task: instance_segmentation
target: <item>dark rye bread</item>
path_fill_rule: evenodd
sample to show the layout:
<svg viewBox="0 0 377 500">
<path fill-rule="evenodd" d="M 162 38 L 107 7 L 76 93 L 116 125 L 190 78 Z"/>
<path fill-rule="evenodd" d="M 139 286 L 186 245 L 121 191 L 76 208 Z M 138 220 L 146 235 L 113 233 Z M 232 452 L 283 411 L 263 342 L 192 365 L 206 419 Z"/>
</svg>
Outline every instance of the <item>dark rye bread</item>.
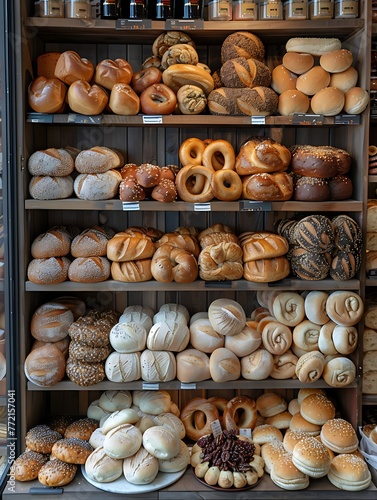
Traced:
<svg viewBox="0 0 377 500">
<path fill-rule="evenodd" d="M 360 227 L 358 223 L 353 219 L 349 216 L 345 214 L 341 214 L 333 218 L 331 221 L 334 227 L 335 237 L 335 246 L 339 249 L 348 252 L 355 250 L 359 253 L 361 249 L 362 245 L 362 232 Z"/>
<path fill-rule="evenodd" d="M 295 145 L 290 148 L 292 156 L 291 159 L 291 168 L 292 172 L 299 175 L 323 178 L 329 178 L 338 174 L 338 162 L 337 157 L 334 152 L 326 147 L 321 146 L 301 145 Z"/>
<path fill-rule="evenodd" d="M 334 228 L 329 218 L 323 215 L 318 215 L 314 214 L 303 218 L 295 225 L 293 232 L 293 236 L 295 243 L 304 249 L 316 253 L 320 253 L 331 252 L 333 248 L 335 239 Z"/>
<path fill-rule="evenodd" d="M 222 64 L 231 59 L 239 57 L 252 58 L 262 61 L 265 54 L 265 50 L 263 42 L 254 34 L 244 31 L 238 31 L 227 36 L 222 45 L 221 50 L 221 60 Z"/>
<path fill-rule="evenodd" d="M 247 87 L 252 88 L 258 86 L 262 86 L 269 87 L 271 83 L 271 70 L 262 62 L 252 58 L 248 59 L 242 57 L 237 58 L 226 61 L 222 66 L 220 70 L 220 76 L 224 86 L 231 88 L 242 88 Z"/>
<path fill-rule="evenodd" d="M 275 224 L 275 231 L 286 239 L 290 245 L 294 244 L 293 234 L 293 230 L 296 224 L 297 224 L 297 220 L 288 218 L 286 219 L 278 219 Z"/>
<path fill-rule="evenodd" d="M 339 281 L 343 281 L 352 279 L 355 276 L 359 269 L 361 264 L 361 255 L 359 250 L 347 251 L 337 250 L 333 259 L 331 263 L 330 271 L 330 275 L 332 279 Z"/>
<path fill-rule="evenodd" d="M 317 253 L 311 252 L 299 247 L 295 247 L 289 254 L 291 269 L 292 273 L 298 277 L 305 280 L 320 280 L 325 279 L 328 274 L 330 269 L 331 257 L 330 253 Z"/>
<path fill-rule="evenodd" d="M 210 114 L 219 115 L 231 115 L 262 116 L 268 116 L 273 114 L 278 108 L 278 95 L 269 87 L 258 86 L 253 88 L 230 88 L 224 87 L 213 90 L 208 96 L 207 103 Z"/>
<path fill-rule="evenodd" d="M 344 175 L 337 175 L 329 179 L 330 199 L 334 201 L 346 200 L 351 198 L 353 193 L 353 185 L 352 180 L 348 177 Z"/>
<path fill-rule="evenodd" d="M 330 190 L 328 181 L 325 179 L 315 177 L 305 176 L 294 176 L 294 192 L 293 199 L 297 201 L 308 201 L 315 202 L 326 201 L 330 199 Z"/>
</svg>

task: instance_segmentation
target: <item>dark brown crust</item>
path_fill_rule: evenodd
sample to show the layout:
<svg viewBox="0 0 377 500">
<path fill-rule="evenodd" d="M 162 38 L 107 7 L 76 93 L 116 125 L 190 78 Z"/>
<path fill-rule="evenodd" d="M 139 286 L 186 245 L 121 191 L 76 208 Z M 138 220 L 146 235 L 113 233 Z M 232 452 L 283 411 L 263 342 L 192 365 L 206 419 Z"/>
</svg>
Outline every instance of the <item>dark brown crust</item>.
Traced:
<svg viewBox="0 0 377 500">
<path fill-rule="evenodd" d="M 353 185 L 352 181 L 349 177 L 342 175 L 337 175 L 330 179 L 329 178 L 330 199 L 334 201 L 338 201 L 352 198 L 353 190 Z"/>
<path fill-rule="evenodd" d="M 315 215 L 313 214 L 302 219 L 296 224 L 293 232 L 293 236 L 296 244 L 300 245 L 303 249 L 317 253 L 331 252 L 333 248 L 335 235 L 333 225 L 328 217 L 321 215 Z"/>
<path fill-rule="evenodd" d="M 269 87 L 271 83 L 271 72 L 265 64 L 255 59 L 247 59 L 243 57 L 239 57 L 225 62 L 220 70 L 220 77 L 225 87 L 234 88 L 242 88 L 247 87 L 252 88 L 258 86 L 262 86 Z"/>
<path fill-rule="evenodd" d="M 332 279 L 339 281 L 343 281 L 351 279 L 355 276 L 359 269 L 361 264 L 360 250 L 355 250 L 352 252 L 346 252 L 342 250 L 338 250 L 335 255 L 332 261 L 330 271 L 330 275 Z"/>
<path fill-rule="evenodd" d="M 265 54 L 264 46 L 261 40 L 254 34 L 244 31 L 240 31 L 230 34 L 224 41 L 221 48 L 221 60 L 223 65 L 228 60 L 239 57 L 252 58 L 262 61 Z"/>
<path fill-rule="evenodd" d="M 301 176 L 294 182 L 294 194 L 293 198 L 297 201 L 312 201 L 310 202 L 319 201 L 326 201 L 330 199 L 330 190 L 328 181 L 324 179 L 313 177 Z"/>
<path fill-rule="evenodd" d="M 331 258 L 329 253 L 317 253 L 311 252 L 299 247 L 292 250 L 290 261 L 292 273 L 298 277 L 305 280 L 320 280 L 325 279 L 329 272 L 330 268 L 330 262 Z"/>
<path fill-rule="evenodd" d="M 326 147 L 318 146 L 299 145 L 291 148 L 292 155 L 291 164 L 291 169 L 293 173 L 304 176 L 308 176 L 322 178 L 329 178 L 338 174 L 338 160 L 336 155 Z"/>
</svg>

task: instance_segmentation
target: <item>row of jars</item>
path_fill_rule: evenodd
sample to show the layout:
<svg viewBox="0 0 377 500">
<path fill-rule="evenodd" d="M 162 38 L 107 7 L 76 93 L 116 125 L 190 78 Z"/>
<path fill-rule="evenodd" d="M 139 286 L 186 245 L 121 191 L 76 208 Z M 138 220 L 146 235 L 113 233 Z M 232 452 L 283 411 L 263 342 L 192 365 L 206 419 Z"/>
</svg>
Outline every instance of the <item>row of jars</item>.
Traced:
<svg viewBox="0 0 377 500">
<path fill-rule="evenodd" d="M 356 18 L 359 14 L 359 0 L 242 0 L 209 0 L 208 5 L 208 20 L 213 21 L 246 20 L 284 20 L 327 19 Z M 107 15 L 104 6 L 107 0 L 102 0 L 102 4 L 98 1 L 94 2 L 90 0 L 40 0 L 35 2 L 35 17 L 53 17 L 80 18 L 89 19 L 98 17 L 107 18 L 114 18 L 114 15 Z M 108 5 L 115 8 L 115 0 Z M 201 18 L 203 9 L 197 9 Z M 140 15 L 141 19 L 147 15 Z M 107 12 L 113 12 L 110 8 Z"/>
</svg>

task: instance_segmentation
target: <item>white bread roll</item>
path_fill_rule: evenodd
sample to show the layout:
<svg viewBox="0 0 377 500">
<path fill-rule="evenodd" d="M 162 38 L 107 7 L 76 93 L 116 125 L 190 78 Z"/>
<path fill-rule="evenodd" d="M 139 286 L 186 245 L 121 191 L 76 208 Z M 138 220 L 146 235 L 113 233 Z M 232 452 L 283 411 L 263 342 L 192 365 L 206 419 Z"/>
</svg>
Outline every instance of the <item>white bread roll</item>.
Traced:
<svg viewBox="0 0 377 500">
<path fill-rule="evenodd" d="M 153 309 L 144 305 L 130 305 L 132 306 L 128 306 L 124 309 L 123 314 L 131 313 L 135 312 L 144 313 L 148 315 L 152 320 L 154 313 Z"/>
<path fill-rule="evenodd" d="M 168 412 L 164 413 L 161 413 L 152 418 L 155 425 L 164 426 L 172 430 L 179 435 L 180 439 L 184 438 L 186 434 L 185 428 L 180 418 L 172 413 Z"/>
<path fill-rule="evenodd" d="M 316 350 L 305 353 L 299 357 L 298 361 L 296 365 L 296 375 L 299 380 L 304 383 L 309 383 L 314 382 L 320 378 L 323 372 L 325 364 L 325 356 L 320 352 Z"/>
<path fill-rule="evenodd" d="M 298 75 L 302 74 L 306 72 L 313 67 L 314 63 L 314 59 L 313 55 L 306 53 L 286 52 L 283 57 L 282 64 L 290 71 Z"/>
<path fill-rule="evenodd" d="M 102 446 L 98 447 L 90 454 L 85 463 L 85 471 L 88 477 L 94 481 L 102 483 L 106 483 L 114 481 L 122 475 L 123 469 L 123 461 L 120 459 L 116 459 L 109 457 Z"/>
<path fill-rule="evenodd" d="M 318 339 L 318 349 L 325 355 L 334 355 L 338 353 L 337 349 L 336 349 L 334 344 L 332 335 L 335 327 L 337 326 L 336 323 L 331 320 L 321 326 Z"/>
<path fill-rule="evenodd" d="M 205 353 L 212 353 L 216 349 L 224 346 L 224 336 L 219 334 L 215 330 L 212 326 L 209 318 L 205 319 L 199 319 L 193 322 L 190 326 L 189 333 L 190 331 L 190 342 L 192 346 L 196 349 Z"/>
<path fill-rule="evenodd" d="M 124 353 L 112 352 L 107 358 L 105 362 L 105 372 L 108 379 L 113 382 L 131 382 L 140 379 L 141 375 L 140 354 L 139 352 L 129 353 Z"/>
<path fill-rule="evenodd" d="M 125 478 L 130 484 L 143 485 L 151 483 L 156 477 L 159 471 L 159 462 L 157 458 L 152 455 L 142 446 L 133 456 L 124 459 L 123 464 L 123 471 Z"/>
<path fill-rule="evenodd" d="M 225 347 L 231 351 L 237 356 L 241 358 L 250 354 L 260 347 L 262 343 L 262 338 L 261 333 L 257 330 L 251 327 L 246 325 L 242 331 L 238 334 L 233 336 L 225 336 Z"/>
<path fill-rule="evenodd" d="M 262 341 L 264 348 L 268 350 L 271 354 L 276 355 L 280 355 L 285 353 L 291 346 L 293 338 L 292 331 L 290 327 L 277 321 L 269 321 L 265 326 L 262 331 Z"/>
<path fill-rule="evenodd" d="M 345 95 L 343 91 L 334 87 L 327 87 L 320 90 L 312 97 L 311 101 L 311 105 L 312 111 L 316 114 L 322 114 L 325 116 L 333 116 L 339 114 L 343 109 L 345 101 Z"/>
<path fill-rule="evenodd" d="M 141 311 L 129 311 L 127 312 L 123 312 L 119 319 L 119 323 L 136 323 L 146 329 L 147 334 L 152 326 L 152 320 L 150 316 L 146 313 Z"/>
<path fill-rule="evenodd" d="M 211 378 L 210 368 L 209 367 L 210 359 L 208 355 L 201 351 L 196 349 L 187 349 L 176 354 L 177 372 L 177 379 L 183 383 L 192 383 L 206 380 Z"/>
<path fill-rule="evenodd" d="M 98 403 L 101 408 L 107 412 L 111 412 L 119 410 L 126 408 L 130 408 L 132 404 L 132 396 L 130 391 L 124 390 L 108 390 L 103 392 L 99 398 Z"/>
<path fill-rule="evenodd" d="M 147 349 L 142 352 L 140 357 L 141 371 L 141 376 L 144 381 L 151 382 L 165 382 L 173 380 L 176 376 L 176 360 L 174 355 L 172 352 L 164 351 L 152 351 Z"/>
<path fill-rule="evenodd" d="M 208 311 L 202 311 L 195 313 L 190 317 L 189 326 L 197 320 L 200 319 L 208 319 Z"/>
<path fill-rule="evenodd" d="M 183 314 L 186 319 L 187 324 L 188 323 L 190 319 L 190 315 L 188 310 L 183 304 L 173 303 L 165 303 L 159 308 L 159 312 L 165 312 L 171 311 L 178 312 L 182 314 Z"/>
<path fill-rule="evenodd" d="M 236 335 L 242 331 L 246 323 L 246 315 L 241 305 L 237 302 L 229 299 L 222 298 L 220 299 L 215 299 L 210 305 L 208 311 L 210 322 L 215 331 L 222 335 Z"/>
<path fill-rule="evenodd" d="M 330 74 L 320 66 L 317 65 L 312 68 L 298 77 L 296 83 L 296 88 L 305 94 L 309 96 L 313 96 L 322 89 L 326 88 L 329 84 L 330 80 Z"/>
<path fill-rule="evenodd" d="M 104 173 L 96 174 L 80 174 L 76 177 L 73 185 L 76 196 L 80 199 L 96 201 L 97 200 L 103 200 L 112 199 L 118 192 L 118 188 L 122 178 L 119 171 L 112 169 Z"/>
<path fill-rule="evenodd" d="M 320 56 L 328 52 L 341 49 L 341 41 L 336 38 L 327 38 L 305 37 L 295 37 L 288 40 L 285 47 L 287 52 L 291 52 L 306 53 L 310 54 L 314 56 Z"/>
<path fill-rule="evenodd" d="M 179 453 L 175 456 L 169 459 L 159 459 L 159 471 L 167 473 L 172 473 L 180 471 L 184 469 L 189 465 L 190 461 L 190 451 L 187 445 L 181 439 L 180 445 L 180 449 Z"/>
<path fill-rule="evenodd" d="M 279 95 L 278 109 L 279 113 L 283 116 L 289 116 L 295 113 L 307 113 L 310 107 L 310 101 L 308 96 L 302 92 L 296 89 L 290 89 L 285 91 Z"/>
<path fill-rule="evenodd" d="M 126 408 L 121 410 L 111 413 L 106 419 L 101 427 L 102 429 L 102 433 L 105 435 L 112 429 L 122 424 L 135 424 L 141 419 L 135 410 L 131 408 Z"/>
<path fill-rule="evenodd" d="M 299 324 L 303 320 L 305 315 L 304 298 L 299 294 L 295 292 L 281 292 L 272 298 L 270 311 L 276 320 L 287 326 L 293 327 Z"/>
<path fill-rule="evenodd" d="M 276 379 L 282 379 L 295 378 L 295 372 L 298 358 L 289 348 L 285 353 L 281 355 L 277 355 L 273 356 L 274 362 L 274 366 L 270 374 L 270 377 Z"/>
<path fill-rule="evenodd" d="M 234 353 L 228 349 L 224 348 L 219 348 L 211 353 L 210 359 L 209 366 L 211 377 L 215 382 L 224 382 L 233 380 L 237 380 L 241 374 L 241 366 L 240 361 Z"/>
<path fill-rule="evenodd" d="M 153 415 L 157 415 L 163 413 L 169 412 L 172 403 L 170 394 L 165 391 L 133 391 L 133 400 L 135 405 L 138 405 L 141 411 Z"/>
<path fill-rule="evenodd" d="M 44 176 L 33 176 L 30 181 L 29 186 L 29 191 L 31 198 L 39 200 L 49 200 L 69 198 L 73 193 L 74 189 L 74 183 L 73 178 L 69 175 L 63 177 L 51 176 Z"/>
<path fill-rule="evenodd" d="M 28 164 L 28 170 L 31 175 L 35 176 L 44 175 L 62 177 L 69 175 L 74 171 L 74 161 L 69 152 L 64 149 L 48 148 L 49 149 L 36 151 L 29 157 Z"/>
<path fill-rule="evenodd" d="M 272 354 L 264 348 L 260 348 L 255 351 L 249 355 L 241 358 L 241 371 L 242 377 L 248 380 L 262 380 L 268 378 L 274 366 L 274 360 Z"/>
<path fill-rule="evenodd" d="M 164 350 L 166 351 L 179 352 L 183 351 L 188 345 L 190 338 L 190 332 L 188 326 L 182 323 L 171 321 L 166 321 L 153 324 L 147 335 L 147 348 L 154 351 Z"/>
<path fill-rule="evenodd" d="M 135 424 L 139 429 L 142 433 L 144 433 L 146 429 L 147 429 L 155 425 L 156 425 L 153 421 L 151 417 L 145 416 L 141 416 L 140 420 Z"/>
<path fill-rule="evenodd" d="M 106 453 L 111 457 L 117 459 L 121 459 L 129 457 L 135 454 L 139 449 L 143 441 L 143 437 L 139 429 L 135 426 L 131 424 L 121 424 L 108 432 L 106 435 L 103 446 Z"/>
<path fill-rule="evenodd" d="M 326 312 L 326 304 L 328 296 L 328 293 L 324 291 L 310 291 L 304 299 L 304 304 L 305 314 L 307 318 L 314 323 L 321 325 L 323 325 L 329 321 L 329 318 Z"/>
<path fill-rule="evenodd" d="M 331 293 L 328 298 L 326 305 L 326 311 L 331 320 L 340 325 L 349 326 L 355 325 L 362 319 L 364 311 L 364 304 L 362 299 L 356 292 L 343 290 L 338 290 Z"/>
<path fill-rule="evenodd" d="M 186 325 L 187 325 L 187 321 L 185 316 L 182 312 L 176 311 L 168 311 L 164 310 L 166 311 L 158 311 L 153 317 L 153 324 L 166 321 L 172 321 L 182 323 Z"/>
<path fill-rule="evenodd" d="M 350 326 L 336 325 L 333 330 L 332 337 L 334 346 L 339 354 L 348 355 L 355 351 L 357 347 L 358 343 L 358 331 L 354 326 Z"/>
<path fill-rule="evenodd" d="M 180 451 L 181 446 L 180 439 L 177 433 L 163 426 L 154 426 L 145 431 L 142 437 L 142 443 L 145 449 L 155 457 L 158 459 L 166 460 L 175 457 Z"/>
<path fill-rule="evenodd" d="M 360 87 L 353 87 L 346 92 L 345 95 L 344 111 L 349 114 L 360 114 L 365 110 L 369 103 L 370 98 L 368 92 L 364 89 Z"/>
<path fill-rule="evenodd" d="M 348 69 L 352 65 L 353 61 L 353 56 L 352 52 L 347 49 L 337 49 L 339 50 L 332 51 L 322 55 L 319 60 L 319 63 L 321 67 L 330 73 L 339 73 L 344 71 Z"/>
<path fill-rule="evenodd" d="M 356 69 L 352 66 L 346 70 L 338 73 L 331 74 L 329 86 L 331 87 L 335 87 L 341 90 L 346 93 L 347 91 L 356 86 L 358 79 L 358 73 Z"/>
<path fill-rule="evenodd" d="M 302 320 L 293 330 L 293 342 L 295 346 L 304 351 L 313 351 L 318 350 L 318 343 L 321 326 L 308 320 Z"/>
<path fill-rule="evenodd" d="M 95 449 L 100 448 L 98 447 L 103 447 L 103 443 L 105 438 L 105 436 L 102 432 L 102 430 L 99 426 L 99 428 L 95 429 L 92 433 L 89 440 L 89 444 Z"/>
<path fill-rule="evenodd" d="M 119 353 L 131 353 L 141 351 L 146 347 L 147 332 L 143 326 L 135 322 L 124 323 L 120 322 L 113 326 L 110 332 L 109 338 L 111 346 Z"/>
<path fill-rule="evenodd" d="M 364 458 L 345 453 L 343 453 L 338 455 L 332 460 L 328 474 L 329 481 L 335 486 L 340 489 L 348 491 L 358 491 L 365 490 L 370 486 L 372 479 L 372 475 Z"/>
<path fill-rule="evenodd" d="M 88 418 L 92 418 L 99 421 L 104 417 L 110 415 L 111 413 L 107 411 L 102 409 L 99 405 L 99 399 L 96 400 L 90 403 L 87 410 L 87 416 Z"/>
</svg>

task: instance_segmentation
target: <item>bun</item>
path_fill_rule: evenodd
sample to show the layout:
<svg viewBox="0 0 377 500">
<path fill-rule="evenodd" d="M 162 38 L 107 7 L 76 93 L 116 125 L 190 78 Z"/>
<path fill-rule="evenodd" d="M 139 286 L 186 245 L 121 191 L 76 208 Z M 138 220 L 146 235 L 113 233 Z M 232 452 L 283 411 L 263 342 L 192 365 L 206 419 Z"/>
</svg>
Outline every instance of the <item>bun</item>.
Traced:
<svg viewBox="0 0 377 500">
<path fill-rule="evenodd" d="M 339 114 L 343 109 L 345 102 L 345 96 L 344 92 L 337 88 L 333 87 L 327 87 L 320 90 L 312 97 L 311 102 L 311 108 L 315 114 L 322 114 L 325 116 L 333 116 Z"/>
<path fill-rule="evenodd" d="M 249 355 L 261 346 L 262 340 L 260 332 L 246 325 L 244 329 L 240 333 L 233 336 L 225 335 L 225 347 L 235 353 L 239 357 L 243 357 Z"/>
<path fill-rule="evenodd" d="M 260 87 L 238 89 L 222 87 L 211 91 L 207 99 L 207 104 L 210 114 L 219 115 L 235 115 L 258 116 L 267 116 L 271 115 L 277 110 L 278 104 L 278 96 L 274 90 L 268 87 L 258 86 Z"/>
<path fill-rule="evenodd" d="M 111 90 L 115 84 L 119 83 L 126 84 L 130 84 L 132 78 L 133 72 L 132 68 L 128 61 L 122 58 L 118 58 L 114 60 L 108 59 L 103 60 L 97 64 L 95 71 L 94 79 L 95 83 L 107 89 Z"/>
<path fill-rule="evenodd" d="M 48 52 L 42 54 L 37 57 L 37 76 L 43 76 L 47 78 L 53 78 L 55 73 L 55 67 L 58 60 L 61 54 L 60 52 Z"/>
<path fill-rule="evenodd" d="M 341 41 L 336 38 L 326 38 L 304 37 L 299 37 L 295 38 L 292 38 L 288 40 L 285 47 L 287 52 L 293 52 L 306 53 L 310 54 L 314 56 L 320 56 L 328 52 L 341 49 Z"/>
<path fill-rule="evenodd" d="M 297 75 L 289 70 L 282 64 L 275 67 L 272 72 L 271 77 L 271 87 L 276 93 L 281 94 L 288 90 L 296 90 Z"/>
<path fill-rule="evenodd" d="M 147 451 L 158 459 L 165 460 L 175 457 L 180 451 L 181 445 L 179 435 L 172 430 L 160 425 L 158 425 L 150 428 L 145 431 L 142 437 L 142 444 Z"/>
<path fill-rule="evenodd" d="M 121 424 L 107 433 L 103 444 L 104 450 L 109 457 L 116 459 L 123 459 L 134 455 L 139 449 L 142 443 L 143 437 L 139 429 L 131 424 Z"/>
<path fill-rule="evenodd" d="M 310 101 L 308 96 L 302 92 L 296 89 L 286 90 L 279 95 L 278 108 L 278 112 L 283 116 L 289 116 L 295 113 L 307 113 L 310 107 Z"/>
<path fill-rule="evenodd" d="M 177 370 L 177 377 L 180 382 L 185 383 L 191 383 L 210 379 L 211 375 L 209 365 L 210 358 L 203 352 L 196 349 L 187 349 L 176 354 Z"/>
<path fill-rule="evenodd" d="M 159 471 L 159 460 L 148 452 L 142 445 L 139 450 L 132 456 L 123 460 L 123 470 L 124 476 L 129 483 L 138 485 L 143 485 L 151 483 L 156 477 Z"/>
<path fill-rule="evenodd" d="M 63 379 L 65 374 L 65 358 L 62 352 L 56 347 L 52 345 L 46 345 L 31 351 L 24 361 L 24 368 L 25 374 L 29 381 L 39 386 L 46 387 L 52 386 Z"/>
<path fill-rule="evenodd" d="M 248 380 L 263 380 L 268 378 L 274 366 L 274 358 L 270 352 L 263 348 L 260 348 L 248 355 L 241 358 L 241 373 L 242 377 Z"/>
<path fill-rule="evenodd" d="M 319 63 L 321 67 L 330 73 L 339 73 L 345 71 L 352 65 L 353 61 L 353 56 L 352 52 L 346 49 L 341 49 L 332 51 L 322 55 L 319 60 Z"/>
<path fill-rule="evenodd" d="M 91 81 L 94 74 L 94 66 L 88 59 L 80 57 L 75 51 L 70 50 L 62 53 L 56 63 L 55 70 L 55 76 L 68 85 L 70 85 L 79 79 L 87 82 Z"/>
<path fill-rule="evenodd" d="M 162 78 L 164 84 L 166 85 L 176 93 L 184 85 L 194 85 L 200 87 L 207 96 L 214 88 L 214 82 L 212 76 L 205 70 L 197 65 L 187 64 L 173 64 L 163 71 Z"/>
<path fill-rule="evenodd" d="M 371 483 L 371 473 L 368 468 L 368 466 L 364 459 L 354 455 L 355 454 L 347 454 L 343 453 L 333 458 L 331 463 L 329 472 L 328 473 L 328 478 L 333 485 L 343 490 L 356 491 L 367 489 Z"/>
<path fill-rule="evenodd" d="M 344 112 L 351 114 L 360 114 L 365 110 L 368 105 L 370 100 L 368 92 L 364 89 L 360 87 L 353 87 L 346 92 L 345 95 Z"/>
<path fill-rule="evenodd" d="M 341 90 L 346 93 L 347 91 L 356 86 L 358 79 L 358 73 L 356 69 L 352 66 L 346 70 L 338 73 L 331 74 L 329 86 L 331 87 L 335 87 Z"/>
<path fill-rule="evenodd" d="M 38 474 L 41 467 L 48 461 L 48 457 L 42 453 L 38 453 L 34 451 L 26 451 L 19 455 L 13 463 L 11 468 L 11 472 L 14 476 L 16 481 L 30 481 L 38 478 Z"/>
<path fill-rule="evenodd" d="M 241 371 L 241 367 L 240 362 L 238 358 L 233 352 L 226 348 L 218 348 L 212 352 L 210 357 L 209 366 L 211 377 L 215 382 L 221 382 L 236 380 L 240 377 Z"/>
<path fill-rule="evenodd" d="M 290 71 L 297 75 L 303 74 L 312 68 L 314 64 L 314 59 L 313 55 L 307 53 L 287 52 L 283 55 L 282 64 Z"/>
<path fill-rule="evenodd" d="M 29 191 L 31 198 L 39 200 L 49 200 L 69 198 L 73 193 L 74 182 L 71 176 L 69 175 L 61 177 L 42 175 L 40 176 L 33 176 L 30 181 L 29 186 Z"/>
<path fill-rule="evenodd" d="M 49 460 L 46 464 L 44 464 L 41 468 L 38 474 L 38 479 L 41 484 L 46 486 L 53 487 L 60 487 L 70 483 L 76 475 L 77 469 L 77 465 L 73 464 L 69 464 L 58 459 L 53 460 Z"/>
<path fill-rule="evenodd" d="M 243 190 L 242 197 L 245 199 L 259 201 L 286 201 L 290 199 L 293 193 L 293 181 L 291 175 L 285 172 L 274 172 L 272 173 L 260 173 L 244 176 L 242 180 L 243 182 Z"/>
<path fill-rule="evenodd" d="M 119 115 L 137 115 L 140 110 L 140 98 L 136 93 L 131 87 L 131 86 L 125 83 L 116 83 L 112 86 L 109 103 L 109 106 L 112 112 Z"/>
<path fill-rule="evenodd" d="M 85 465 L 85 471 L 89 478 L 98 482 L 105 483 L 114 481 L 121 476 L 123 471 L 122 466 L 122 461 L 120 460 L 109 457 L 102 446 L 95 449 L 86 460 Z"/>
<path fill-rule="evenodd" d="M 331 400 L 322 394 L 318 393 L 314 393 L 307 396 L 302 402 L 300 406 L 300 412 L 303 417 L 308 421 L 314 424 L 319 425 L 323 425 L 326 421 L 335 417 L 335 408 Z"/>
<path fill-rule="evenodd" d="M 298 442 L 293 449 L 292 456 L 292 462 L 297 468 L 310 477 L 318 478 L 323 477 L 328 473 L 330 466 L 330 457 L 326 447 L 318 440 L 314 437 L 308 436 Z"/>
<path fill-rule="evenodd" d="M 329 386 L 336 387 L 342 387 L 346 386 L 350 384 L 355 380 L 356 374 L 356 367 L 352 360 L 346 357 L 335 357 L 327 362 L 324 368 L 323 373 L 323 377 L 325 381 Z"/>
<path fill-rule="evenodd" d="M 326 311 L 331 320 L 332 320 L 337 324 L 347 326 L 353 326 L 361 320 L 364 312 L 364 305 L 360 296 L 354 292 L 338 290 L 330 294 L 326 303 Z"/>
<path fill-rule="evenodd" d="M 294 465 L 291 454 L 282 454 L 273 466 L 270 475 L 272 482 L 281 488 L 288 490 L 301 490 L 306 489 L 309 485 L 309 476 L 301 471 Z"/>
<path fill-rule="evenodd" d="M 67 97 L 68 104 L 72 111 L 85 115 L 97 115 L 102 113 L 108 103 L 109 98 L 105 90 L 101 87 L 95 84 L 93 85 L 84 80 L 77 80 L 69 86 Z"/>
<path fill-rule="evenodd" d="M 119 185 L 121 181 L 121 174 L 114 168 L 103 173 L 95 174 L 80 174 L 75 178 L 74 185 L 74 189 L 76 196 L 80 199 L 96 201 L 97 200 L 103 200 L 112 199 L 118 192 Z"/>
<path fill-rule="evenodd" d="M 30 107 L 35 111 L 41 113 L 55 113 L 61 110 L 62 106 L 64 105 L 67 88 L 61 81 L 56 78 L 47 78 L 43 76 L 39 76 L 35 80 L 31 82 L 28 88 L 28 102 Z"/>
<path fill-rule="evenodd" d="M 297 78 L 296 86 L 297 90 L 298 90 L 309 96 L 313 96 L 322 89 L 326 88 L 329 84 L 330 80 L 330 74 L 320 66 L 315 66 L 308 71 Z"/>
<path fill-rule="evenodd" d="M 287 409 L 287 403 L 283 397 L 280 394 L 272 392 L 266 392 L 257 398 L 256 403 L 256 407 L 258 411 L 262 417 L 271 417 L 283 412 Z"/>
<path fill-rule="evenodd" d="M 152 351 L 146 348 L 141 354 L 140 358 L 141 370 L 141 376 L 144 381 L 151 382 L 165 382 L 173 380 L 176 376 L 176 360 L 174 354 L 168 351 Z"/>
<path fill-rule="evenodd" d="M 235 335 L 241 332 L 245 326 L 246 322 L 246 315 L 241 305 L 233 300 L 227 299 L 215 299 L 210 305 L 208 309 L 209 320 L 215 331 L 221 335 Z"/>
<path fill-rule="evenodd" d="M 329 448 L 336 453 L 353 453 L 357 449 L 359 442 L 355 431 L 349 422 L 341 418 L 333 418 L 324 423 L 321 429 L 321 441 Z"/>
</svg>

